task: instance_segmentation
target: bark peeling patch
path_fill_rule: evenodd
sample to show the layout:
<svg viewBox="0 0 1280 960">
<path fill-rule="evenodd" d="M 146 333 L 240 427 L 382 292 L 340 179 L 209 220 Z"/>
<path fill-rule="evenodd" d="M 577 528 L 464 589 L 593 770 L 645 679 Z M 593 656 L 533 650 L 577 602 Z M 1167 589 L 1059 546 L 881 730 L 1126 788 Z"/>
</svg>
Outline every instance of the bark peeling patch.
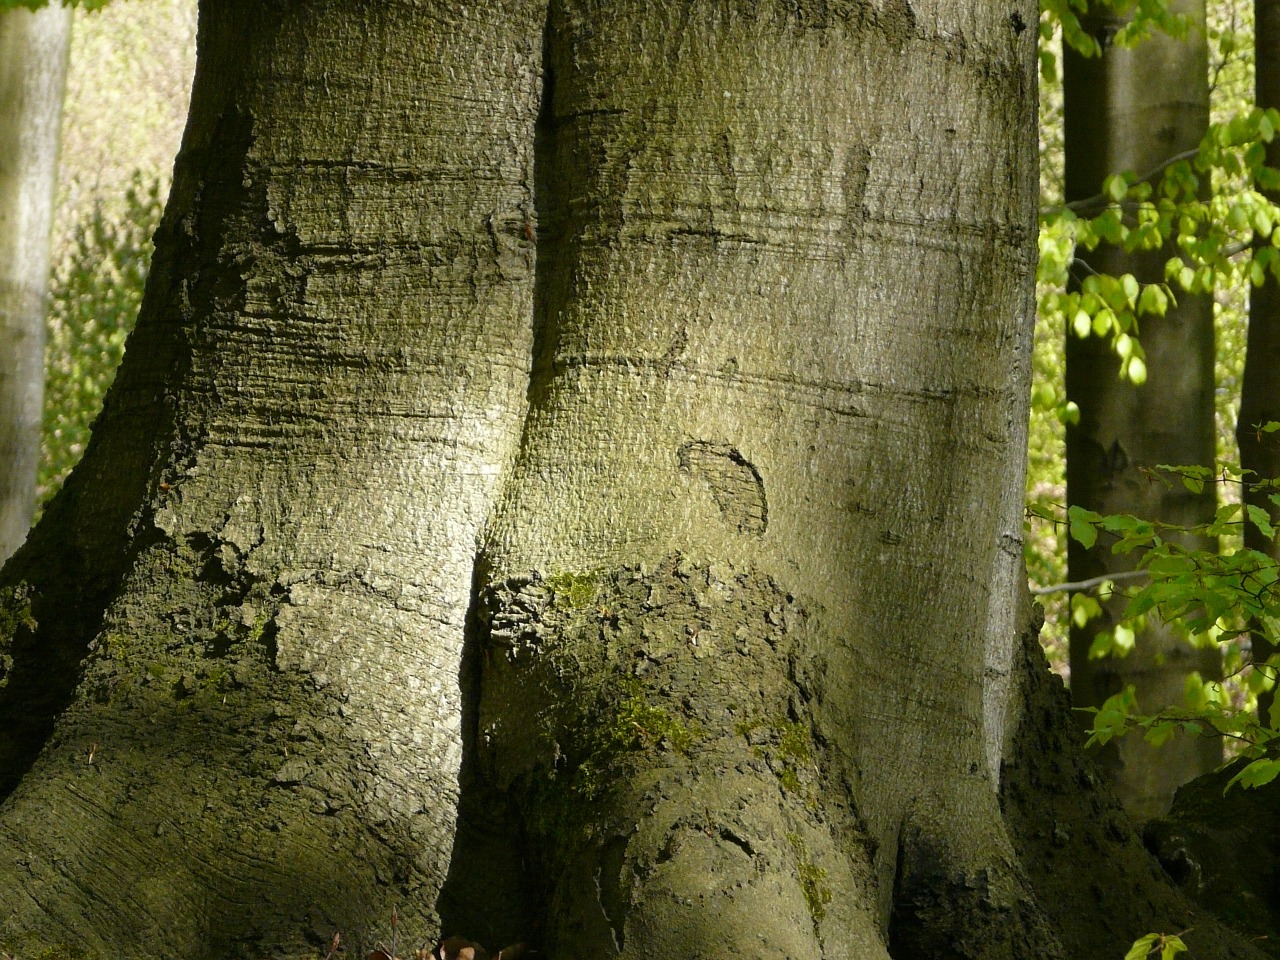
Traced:
<svg viewBox="0 0 1280 960">
<path fill-rule="evenodd" d="M 681 472 L 705 483 L 723 518 L 741 532 L 760 538 L 766 532 L 768 521 L 768 509 L 763 480 L 758 470 L 735 448 L 699 440 L 683 443 L 678 452 L 678 460 Z"/>
</svg>

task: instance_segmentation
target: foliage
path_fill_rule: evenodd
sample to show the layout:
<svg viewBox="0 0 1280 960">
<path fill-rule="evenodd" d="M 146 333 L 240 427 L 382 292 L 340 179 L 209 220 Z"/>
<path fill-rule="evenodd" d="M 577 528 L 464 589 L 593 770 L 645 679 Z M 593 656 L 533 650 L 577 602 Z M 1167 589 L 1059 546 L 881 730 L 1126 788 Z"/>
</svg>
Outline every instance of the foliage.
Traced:
<svg viewBox="0 0 1280 960">
<path fill-rule="evenodd" d="M 43 453 L 38 482 L 41 503 L 48 499 L 60 486 L 85 449 L 92 420 L 96 417 L 123 353 L 125 340 L 135 322 L 151 260 L 151 237 L 159 222 L 162 206 L 159 182 L 135 174 L 123 199 L 123 209 L 118 212 L 97 201 L 78 226 L 74 249 L 53 271 L 48 304 Z"/>
<path fill-rule="evenodd" d="M 1103 598 L 1121 594 L 1128 601 L 1114 629 L 1098 631 L 1089 656 L 1124 656 L 1132 649 L 1135 632 L 1147 617 L 1155 616 L 1182 631 L 1192 644 L 1220 644 L 1224 649 L 1226 670 L 1245 693 L 1243 700 L 1232 698 L 1223 683 L 1192 673 L 1186 679 L 1184 706 L 1143 714 L 1131 686 L 1108 699 L 1101 708 L 1086 708 L 1095 715 L 1088 745 L 1101 744 L 1126 733 L 1139 732 L 1152 744 L 1164 743 L 1174 732 L 1227 737 L 1249 761 L 1229 783 L 1257 787 L 1280 775 L 1280 761 L 1272 757 L 1280 731 L 1257 720 L 1252 698 L 1276 685 L 1280 654 L 1264 662 L 1253 662 L 1243 644 L 1254 629 L 1274 643 L 1280 642 L 1280 563 L 1263 551 L 1239 548 L 1216 552 L 1186 548 L 1187 534 L 1238 540 L 1242 525 L 1251 524 L 1270 540 L 1278 534 L 1265 510 L 1229 501 L 1218 508 L 1212 522 L 1188 528 L 1122 515 L 1103 516 L 1073 505 L 1065 518 L 1072 538 L 1089 548 L 1106 537 L 1114 554 L 1138 554 L 1137 567 L 1146 581 L 1133 589 L 1109 581 L 1100 587 Z M 1160 482 L 1179 482 L 1193 492 L 1200 492 L 1208 482 L 1250 484 L 1264 490 L 1280 490 L 1280 481 L 1246 478 L 1238 467 L 1227 464 L 1217 476 L 1204 467 L 1161 467 Z M 1101 605 L 1093 598 L 1079 593 L 1073 600 L 1073 615 L 1084 621 L 1101 613 Z M 1271 492 L 1269 499 L 1280 507 L 1280 492 Z M 1266 424 L 1264 430 L 1280 429 L 1279 424 Z"/>
<path fill-rule="evenodd" d="M 1105 336 L 1117 352 L 1119 374 L 1137 383 L 1147 374 L 1140 333 L 1143 323 L 1156 322 L 1184 290 L 1213 288 L 1218 343 L 1216 408 L 1219 457 L 1235 460 L 1235 418 L 1241 378 L 1249 287 L 1276 273 L 1276 212 L 1259 191 L 1275 174 L 1260 166 L 1264 137 L 1274 136 L 1276 116 L 1252 109 L 1252 6 L 1239 0 L 1211 0 L 1206 16 L 1213 125 L 1198 150 L 1145 173 L 1117 171 L 1093 197 L 1067 207 L 1062 200 L 1062 87 L 1058 67 L 1061 40 L 1090 56 L 1098 53 L 1073 34 L 1087 10 L 1085 0 L 1045 0 L 1041 20 L 1041 259 L 1037 274 L 1038 312 L 1035 342 L 1027 492 L 1029 507 L 1025 554 L 1029 576 L 1034 584 L 1056 584 L 1066 579 L 1065 525 L 1041 521 L 1064 502 L 1063 435 L 1066 424 L 1078 420 L 1078 410 L 1065 400 L 1062 340 L 1067 335 Z M 1137 248 L 1169 241 L 1172 248 L 1163 282 L 1143 285 L 1131 277 L 1094 274 L 1076 254 L 1110 238 Z M 1047 610 L 1042 640 L 1055 668 L 1066 675 L 1067 626 L 1088 598 L 1049 591 L 1040 597 Z M 1154 29 L 1180 36 L 1181 25 L 1161 18 L 1156 4 L 1110 4 L 1106 11 L 1148 20 L 1144 35 Z"/>
<path fill-rule="evenodd" d="M 1173 960 L 1178 954 L 1186 952 L 1188 948 L 1178 935 L 1152 933 L 1144 936 L 1135 941 L 1125 956 L 1125 960 L 1143 960 L 1147 957 L 1154 956 L 1162 960 Z"/>
<path fill-rule="evenodd" d="M 0 12 L 15 9 L 39 10 L 49 5 L 50 0 L 0 0 Z M 108 4 L 111 0 L 59 0 L 61 5 L 75 8 L 77 7 L 89 11 L 100 9 Z"/>
<path fill-rule="evenodd" d="M 1280 190 L 1280 172 L 1265 166 L 1265 149 L 1280 129 L 1280 110 L 1254 108 L 1210 127 L 1195 154 L 1170 158 L 1161 168 L 1140 175 L 1128 170 L 1107 177 L 1098 196 L 1059 207 L 1042 217 L 1038 271 L 1041 315 L 1065 317 L 1068 329 L 1077 337 L 1107 337 L 1120 361 L 1120 376 L 1139 386 L 1146 380 L 1145 358 L 1138 336 L 1142 317 L 1163 317 L 1179 291 L 1212 294 L 1217 286 L 1247 282 L 1260 287 L 1269 276 L 1280 279 L 1280 236 L 1274 232 L 1280 211 L 1262 192 Z M 1129 253 L 1157 250 L 1173 245 L 1177 252 L 1166 261 L 1164 282 L 1142 284 L 1131 273 L 1116 277 L 1094 272 L 1076 255 L 1078 250 L 1091 251 L 1104 241 Z M 1241 183 L 1239 189 L 1202 196 L 1205 184 L 1218 179 Z M 1067 280 L 1073 268 L 1083 273 L 1077 288 L 1068 288 Z M 1064 407 L 1063 419 L 1071 419 L 1079 413 Z"/>
</svg>

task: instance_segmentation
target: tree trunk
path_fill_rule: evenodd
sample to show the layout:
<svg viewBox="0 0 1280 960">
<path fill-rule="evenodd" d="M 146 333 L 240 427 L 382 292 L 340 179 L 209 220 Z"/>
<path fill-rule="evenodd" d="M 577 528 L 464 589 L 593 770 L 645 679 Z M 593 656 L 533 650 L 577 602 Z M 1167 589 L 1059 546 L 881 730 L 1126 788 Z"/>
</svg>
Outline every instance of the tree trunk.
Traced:
<svg viewBox="0 0 1280 960">
<path fill-rule="evenodd" d="M 1011 505 L 1020 496 L 1034 259 L 1034 8 L 965 2 L 931 8 L 742 1 L 709 8 L 671 2 L 419 4 L 218 2 L 204 7 L 192 115 L 141 319 L 85 461 L 3 576 L 8 667 L 0 697 L 0 769 L 23 776 L 0 811 L 0 946 L 17 956 L 64 944 L 92 957 L 317 955 L 335 928 L 366 948 L 394 914 L 401 956 L 442 931 L 498 944 L 533 936 L 551 957 L 1055 958 L 1123 948 L 1152 924 L 1179 930 L 1190 911 L 1152 866 L 1101 908 L 1120 918 L 1087 942 L 1040 890 L 1080 903 L 1099 869 L 1091 847 L 1052 875 L 1027 862 L 1041 782 L 1087 825 L 1094 794 L 1070 790 L 1033 762 L 1043 713 L 1069 754 L 1064 704 L 1027 691 L 1047 682 L 1031 628 L 1011 630 L 1021 601 L 1011 590 Z M 1197 958 L 1254 955 L 1205 920 Z M 1133 843 L 1118 814 L 1090 842 Z M 1003 810 L 991 760 L 1006 760 Z"/>
<path fill-rule="evenodd" d="M 1213 318 L 1210 298 L 1182 293 L 1164 318 L 1145 318 L 1140 332 L 1149 378 L 1139 387 L 1118 378 L 1119 361 L 1104 338 L 1066 336 L 1066 395 L 1080 407 L 1079 423 L 1066 429 L 1068 502 L 1105 514 L 1128 513 L 1185 527 L 1211 521 L 1215 505 L 1213 486 L 1197 495 L 1150 473 L 1159 464 L 1212 466 L 1215 458 Z M 1203 29 L 1178 42 L 1159 33 L 1130 50 L 1107 45 L 1120 22 L 1105 14 L 1091 14 L 1083 23 L 1104 47 L 1101 58 L 1089 60 L 1069 51 L 1065 57 L 1064 90 L 1066 173 L 1065 195 L 1068 202 L 1096 195 L 1107 175 L 1126 170 L 1147 173 L 1172 156 L 1197 146 L 1209 119 L 1206 54 Z M 1071 691 L 1077 707 L 1101 706 L 1105 699 L 1133 683 L 1141 709 L 1151 711 L 1183 703 L 1185 675 L 1196 669 L 1206 680 L 1219 674 L 1217 649 L 1192 649 L 1171 626 L 1152 621 L 1138 633 L 1135 649 L 1124 658 L 1089 659 L 1096 632 L 1114 627 L 1126 602 L 1119 594 L 1104 606 L 1104 619 L 1072 628 L 1070 644 Z M 1100 753 L 1100 766 L 1130 812 L 1141 820 L 1165 812 L 1177 786 L 1213 768 L 1222 760 L 1218 742 L 1198 737 L 1175 738 L 1159 749 L 1133 737 L 1115 741 Z M 1077 251 L 1085 270 L 1114 275 L 1130 273 L 1143 283 L 1160 282 L 1170 250 L 1131 254 L 1104 244 L 1091 252 Z M 1069 580 L 1082 580 L 1133 569 L 1138 555 L 1113 555 L 1105 537 L 1091 550 L 1072 540 L 1068 550 Z M 1186 0 L 1170 8 L 1204 23 L 1203 0 Z M 1206 538 L 1191 538 L 1187 546 L 1211 550 L 1217 545 Z"/>
<path fill-rule="evenodd" d="M 139 324 L 86 456 L 27 547 L 6 570 L 14 659 L 0 706 L 0 765 L 12 782 L 62 712 L 52 736 L 0 816 L 0 864 L 22 863 L 19 883 L 0 882 L 0 924 L 9 940 L 65 940 L 101 956 L 218 955 L 327 938 L 334 928 L 371 939 L 396 902 L 407 930 L 436 929 L 435 904 L 454 840 L 461 745 L 458 670 L 478 532 L 519 434 L 529 365 L 534 244 L 530 240 L 533 125 L 539 103 L 540 10 L 533 2 L 451 5 L 220 2 L 204 5 L 190 118 Z M 50 659 L 61 666 L 51 693 Z"/>
<path fill-rule="evenodd" d="M 49 270 L 49 249 L 71 10 L 56 3 L 38 11 L 0 8 L 0 564 L 24 542 L 35 508 L 42 417 L 45 327 L 45 302 Z"/>
<path fill-rule="evenodd" d="M 1280 366 L 1280 285 L 1270 274 L 1262 286 L 1251 288 L 1246 359 L 1242 380 L 1240 408 L 1236 432 L 1242 469 L 1253 471 L 1253 480 L 1280 479 L 1280 433 L 1262 433 L 1259 426 L 1280 419 L 1280 383 L 1275 372 Z M 1273 0 L 1255 0 L 1255 105 L 1261 108 L 1280 108 L 1280 3 Z M 1242 500 L 1280 520 L 1280 509 L 1269 500 L 1276 488 L 1261 486 L 1245 486 Z M 1280 558 L 1278 547 L 1251 523 L 1244 524 L 1244 547 Z M 1263 664 L 1275 651 L 1275 646 L 1259 628 L 1251 636 L 1253 662 Z M 1275 692 L 1267 690 L 1257 697 L 1261 722 L 1268 723 Z M 1280 169 L 1280 142 L 1267 144 L 1266 165 Z"/>
</svg>

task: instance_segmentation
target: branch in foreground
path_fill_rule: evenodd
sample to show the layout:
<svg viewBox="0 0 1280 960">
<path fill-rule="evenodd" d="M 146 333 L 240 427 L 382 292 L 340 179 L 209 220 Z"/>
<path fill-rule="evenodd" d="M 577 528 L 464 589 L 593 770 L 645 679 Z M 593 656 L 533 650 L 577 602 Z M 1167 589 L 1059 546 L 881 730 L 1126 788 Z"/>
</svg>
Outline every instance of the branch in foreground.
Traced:
<svg viewBox="0 0 1280 960">
<path fill-rule="evenodd" d="M 1041 596 L 1061 592 L 1077 592 L 1094 588 L 1106 582 L 1136 579 L 1149 576 L 1147 570 L 1134 570 L 1103 575 L 1079 581 L 1059 583 L 1041 587 L 1030 586 L 1031 595 Z"/>
</svg>

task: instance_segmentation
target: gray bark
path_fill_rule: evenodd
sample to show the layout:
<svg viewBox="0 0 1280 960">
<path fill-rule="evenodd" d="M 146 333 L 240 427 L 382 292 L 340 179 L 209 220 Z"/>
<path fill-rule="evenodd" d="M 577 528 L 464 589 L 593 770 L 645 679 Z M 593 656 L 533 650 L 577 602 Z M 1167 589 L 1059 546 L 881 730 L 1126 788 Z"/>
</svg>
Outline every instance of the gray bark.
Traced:
<svg viewBox="0 0 1280 960">
<path fill-rule="evenodd" d="M 304 952 L 338 926 L 356 940 L 390 915 L 392 884 L 406 932 L 431 930 L 455 832 L 461 713 L 458 668 L 479 526 L 518 436 L 529 360 L 534 246 L 526 235 L 532 195 L 532 128 L 539 101 L 537 5 L 523 2 L 474 6 L 216 3 L 203 9 L 193 106 L 139 324 L 86 456 L 32 541 L 5 573 L 18 603 L 0 726 L 0 765 L 11 780 L 24 771 L 57 710 L 60 722 L 0 816 L 0 862 L 31 864 L 22 884 L 0 884 L 0 920 L 9 939 L 80 943 L 90 953 L 226 955 L 238 941 Z M 48 673 L 62 660 L 62 691 L 49 694 Z M 115 855 L 106 869 L 96 851 L 110 834 Z M 57 867 L 71 860 L 87 867 L 70 880 Z"/>
<path fill-rule="evenodd" d="M 1007 717 L 1063 716 L 1063 705 L 1024 692 L 1033 675 L 1016 632 L 987 636 L 1018 598 L 992 596 L 1007 577 L 1011 490 L 1020 491 L 1034 238 L 1034 8 L 960 2 L 925 5 L 597 3 L 218 3 L 205 5 L 192 115 L 141 318 L 85 461 L 1 577 L 5 671 L 0 696 L 0 767 L 15 784 L 0 810 L 0 947 L 18 956 L 65 947 L 91 957 L 318 955 L 336 927 L 362 950 L 397 912 L 400 956 L 439 934 L 461 934 L 491 945 L 532 937 L 553 957 L 1083 958 L 1038 896 L 1014 819 L 1002 810 L 991 770 L 993 664 L 1017 666 Z M 1153 872 L 1131 890 L 1159 909 L 1123 915 L 1176 924 L 1182 903 Z M 1196 957 L 1250 956 L 1210 926 Z M 1063 903 L 1087 889 L 1092 862 L 1062 878 Z M 1141 932 L 1117 924 L 1099 941 L 1117 952 Z"/>
<path fill-rule="evenodd" d="M 1181 293 L 1165 317 L 1143 319 L 1140 339 L 1146 354 L 1147 382 L 1137 387 L 1118 378 L 1119 361 L 1104 338 L 1066 336 L 1066 391 L 1080 409 L 1079 424 L 1067 426 L 1067 502 L 1105 514 L 1124 513 L 1184 526 L 1212 521 L 1215 503 L 1212 485 L 1199 495 L 1152 477 L 1157 464 L 1213 466 L 1215 455 L 1212 303 L 1209 298 Z M 1105 46 L 1100 59 L 1085 59 L 1069 50 L 1064 58 L 1064 101 L 1067 202 L 1095 196 L 1107 175 L 1127 170 L 1145 174 L 1173 155 L 1197 146 L 1208 122 L 1207 53 L 1202 29 L 1181 42 L 1159 34 L 1128 50 L 1106 43 L 1120 21 L 1104 12 L 1092 14 L 1082 23 Z M 1104 605 L 1105 617 L 1070 632 L 1071 693 L 1077 707 L 1101 706 L 1105 699 L 1133 683 L 1141 709 L 1151 712 L 1183 703 L 1185 675 L 1196 669 L 1206 680 L 1220 675 L 1218 651 L 1191 648 L 1171 626 L 1155 622 L 1139 632 L 1135 649 L 1127 657 L 1090 660 L 1088 653 L 1097 630 L 1113 628 L 1126 602 L 1119 594 Z M 1159 748 L 1132 736 L 1111 743 L 1099 755 L 1100 767 L 1131 813 L 1141 819 L 1164 813 L 1178 785 L 1214 768 L 1222 758 L 1218 742 L 1202 737 L 1176 737 Z M 1092 252 L 1078 251 L 1084 269 L 1115 275 L 1131 272 L 1140 282 L 1160 282 L 1170 250 L 1131 254 L 1104 244 Z M 1073 540 L 1068 549 L 1069 580 L 1076 581 L 1133 569 L 1139 555 L 1114 555 L 1105 536 L 1089 551 Z M 1203 2 L 1191 0 L 1170 7 L 1203 23 Z M 1212 539 L 1191 538 L 1188 547 L 1217 549 Z"/>
<path fill-rule="evenodd" d="M 49 271 L 50 241 L 62 106 L 70 31 L 70 9 L 55 3 L 35 12 L 20 8 L 0 11 L 0 564 L 24 542 L 34 512 L 42 417 L 45 331 L 45 302 Z"/>
</svg>

